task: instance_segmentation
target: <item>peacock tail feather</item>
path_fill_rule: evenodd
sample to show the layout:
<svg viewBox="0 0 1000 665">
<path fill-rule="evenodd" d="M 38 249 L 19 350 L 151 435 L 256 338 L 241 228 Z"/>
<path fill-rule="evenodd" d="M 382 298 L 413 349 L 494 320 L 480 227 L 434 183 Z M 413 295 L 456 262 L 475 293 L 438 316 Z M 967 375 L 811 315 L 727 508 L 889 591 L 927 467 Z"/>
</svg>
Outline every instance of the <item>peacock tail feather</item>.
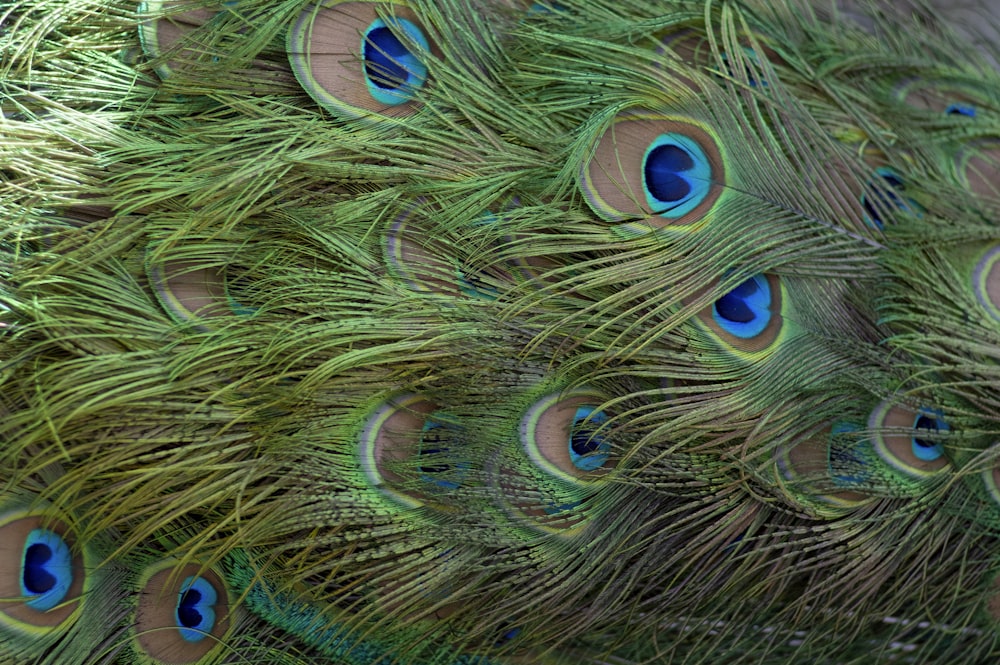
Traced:
<svg viewBox="0 0 1000 665">
<path fill-rule="evenodd" d="M 0 0 L 0 663 L 44 665 L 535 665 L 674 663 L 993 663 L 1000 655 L 1000 93 L 998 42 L 975 40 L 918 0 L 897 3 L 733 0 L 559 0 Z"/>
</svg>

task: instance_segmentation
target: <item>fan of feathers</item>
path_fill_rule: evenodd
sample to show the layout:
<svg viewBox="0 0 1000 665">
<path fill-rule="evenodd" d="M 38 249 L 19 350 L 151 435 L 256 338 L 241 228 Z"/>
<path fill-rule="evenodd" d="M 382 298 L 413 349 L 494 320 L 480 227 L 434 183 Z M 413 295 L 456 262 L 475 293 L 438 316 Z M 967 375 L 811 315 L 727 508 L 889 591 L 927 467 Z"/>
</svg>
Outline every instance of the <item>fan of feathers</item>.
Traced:
<svg viewBox="0 0 1000 665">
<path fill-rule="evenodd" d="M 995 663 L 1000 654 L 1000 48 L 976 41 L 916 2 L 653 0 L 0 0 L 0 662 L 16 665 L 518 665 Z"/>
</svg>

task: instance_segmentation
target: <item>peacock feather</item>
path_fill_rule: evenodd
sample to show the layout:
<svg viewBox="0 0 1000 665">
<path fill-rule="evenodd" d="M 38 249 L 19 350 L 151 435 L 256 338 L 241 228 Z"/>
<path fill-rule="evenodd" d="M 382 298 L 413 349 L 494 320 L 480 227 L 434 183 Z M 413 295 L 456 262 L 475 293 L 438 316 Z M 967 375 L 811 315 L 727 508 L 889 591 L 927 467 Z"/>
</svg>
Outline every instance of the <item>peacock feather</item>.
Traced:
<svg viewBox="0 0 1000 665">
<path fill-rule="evenodd" d="M 919 1 L 834 3 L 815 0 L 558 0 L 0 0 L 0 616 L 0 663 L 44 665 L 521 665 L 994 663 L 1000 656 L 1000 102 L 1000 41 L 973 39 L 978 13 L 953 23 Z"/>
</svg>

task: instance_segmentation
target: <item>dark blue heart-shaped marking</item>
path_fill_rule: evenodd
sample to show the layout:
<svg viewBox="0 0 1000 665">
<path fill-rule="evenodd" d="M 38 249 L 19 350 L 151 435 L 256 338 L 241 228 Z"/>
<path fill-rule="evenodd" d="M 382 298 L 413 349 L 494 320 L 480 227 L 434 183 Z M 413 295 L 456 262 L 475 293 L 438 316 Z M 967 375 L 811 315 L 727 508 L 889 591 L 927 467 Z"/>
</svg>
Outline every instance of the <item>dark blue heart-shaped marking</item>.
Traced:
<svg viewBox="0 0 1000 665">
<path fill-rule="evenodd" d="M 576 411 L 569 441 L 569 453 L 572 464 L 579 469 L 586 471 L 592 471 L 603 466 L 607 460 L 610 446 L 601 433 L 595 431 L 608 420 L 604 411 L 596 411 L 590 407 L 579 407 Z"/>
<path fill-rule="evenodd" d="M 28 606 L 39 611 L 46 611 L 55 607 L 64 600 L 72 583 L 72 555 L 66 542 L 59 534 L 47 529 L 35 529 L 30 532 L 25 540 L 22 558 L 20 588 Z"/>
<path fill-rule="evenodd" d="M 694 165 L 694 161 L 689 153 L 676 145 L 661 145 L 651 150 L 647 158 L 645 168 L 646 183 L 650 194 L 658 200 L 664 202 L 677 202 L 682 200 L 691 193 L 691 186 L 681 174 L 692 169 Z"/>
<path fill-rule="evenodd" d="M 178 619 L 181 625 L 187 628 L 197 628 L 203 621 L 203 617 L 198 608 L 202 601 L 202 597 L 201 593 L 194 589 L 190 589 L 182 595 L 177 611 Z"/>
<path fill-rule="evenodd" d="M 861 197 L 862 205 L 866 212 L 868 221 L 880 229 L 884 227 L 885 220 L 883 216 L 893 209 L 920 216 L 922 207 L 911 198 L 904 198 L 904 193 L 907 188 L 906 184 L 900 175 L 890 168 L 886 167 L 876 169 L 876 177 L 868 182 L 868 187 L 872 190 Z"/>
<path fill-rule="evenodd" d="M 678 218 L 692 211 L 708 196 L 712 180 L 712 167 L 704 151 L 698 143 L 691 138 L 679 133 L 667 133 L 656 138 L 646 150 L 643 163 L 643 184 L 648 205 L 655 213 L 672 218 Z"/>
<path fill-rule="evenodd" d="M 831 479 L 837 487 L 847 489 L 854 489 L 871 481 L 872 468 L 865 453 L 868 445 L 866 441 L 856 441 L 852 443 L 847 441 L 838 441 L 834 444 L 834 437 L 843 434 L 852 434 L 858 431 L 858 427 L 848 423 L 839 421 L 833 424 L 831 431 L 831 444 L 828 455 L 828 466 Z"/>
<path fill-rule="evenodd" d="M 951 115 L 960 115 L 968 117 L 976 117 L 977 113 L 975 107 L 971 105 L 961 104 L 950 104 L 946 110 L 946 114 Z"/>
<path fill-rule="evenodd" d="M 943 444 L 932 441 L 915 434 L 912 438 L 911 448 L 914 455 L 922 461 L 935 461 L 944 455 Z M 913 428 L 920 430 L 928 430 L 929 434 L 933 432 L 948 431 L 949 427 L 945 421 L 940 418 L 936 412 L 920 411 L 915 418 Z"/>
<path fill-rule="evenodd" d="M 218 598 L 217 590 L 206 579 L 199 577 L 187 577 L 181 586 L 175 610 L 175 616 L 182 638 L 189 642 L 198 642 L 204 639 L 215 625 L 216 617 L 214 608 Z"/>
<path fill-rule="evenodd" d="M 755 275 L 716 300 L 713 306 L 713 318 L 723 330 L 742 339 L 750 339 L 762 333 L 766 328 L 771 319 L 770 307 L 772 300 L 771 288 L 765 275 Z"/>
<path fill-rule="evenodd" d="M 57 578 L 47 570 L 48 565 L 52 558 L 52 550 L 47 544 L 37 543 L 27 547 L 24 558 L 23 584 L 28 591 L 34 594 L 41 595 L 51 590 L 57 583 Z"/>
<path fill-rule="evenodd" d="M 419 467 L 422 480 L 448 490 L 453 490 L 460 486 L 459 481 L 468 465 L 461 463 L 455 463 L 445 457 L 449 452 L 449 443 L 452 439 L 456 430 L 455 426 L 434 420 L 432 414 L 425 422 L 422 429 L 418 454 L 426 459 Z"/>
<path fill-rule="evenodd" d="M 427 74 L 427 68 L 406 46 L 397 34 L 401 34 L 422 49 L 427 50 L 429 45 L 422 31 L 414 23 L 402 18 L 390 19 L 391 25 L 381 19 L 377 19 L 370 24 L 363 38 L 361 53 L 366 83 L 369 93 L 375 100 L 388 105 L 399 105 L 411 99 L 415 91 L 422 86 Z"/>
<path fill-rule="evenodd" d="M 402 59 L 410 53 L 396 35 L 387 27 L 378 27 L 368 32 L 363 56 L 366 76 L 378 87 L 389 90 L 395 90 L 404 84 L 408 76 L 408 72 L 402 63 Z"/>
<path fill-rule="evenodd" d="M 716 310 L 722 318 L 735 323 L 750 323 L 757 315 L 749 303 L 749 299 L 760 290 L 753 279 L 748 279 L 716 301 Z"/>
</svg>

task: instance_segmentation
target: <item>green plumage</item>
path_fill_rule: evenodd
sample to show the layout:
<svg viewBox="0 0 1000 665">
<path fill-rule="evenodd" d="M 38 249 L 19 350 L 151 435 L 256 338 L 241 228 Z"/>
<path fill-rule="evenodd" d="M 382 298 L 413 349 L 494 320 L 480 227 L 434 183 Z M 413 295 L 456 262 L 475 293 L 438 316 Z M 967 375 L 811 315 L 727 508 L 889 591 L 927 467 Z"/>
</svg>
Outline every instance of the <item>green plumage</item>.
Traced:
<svg viewBox="0 0 1000 665">
<path fill-rule="evenodd" d="M 990 663 L 1000 656 L 1000 371 L 1000 77 L 994 45 L 972 43 L 919 3 L 717 2 L 454 0 L 360 1 L 0 0 L 0 643 L 0 661 L 44 665 L 101 664 L 462 665 L 697 663 Z"/>
</svg>

